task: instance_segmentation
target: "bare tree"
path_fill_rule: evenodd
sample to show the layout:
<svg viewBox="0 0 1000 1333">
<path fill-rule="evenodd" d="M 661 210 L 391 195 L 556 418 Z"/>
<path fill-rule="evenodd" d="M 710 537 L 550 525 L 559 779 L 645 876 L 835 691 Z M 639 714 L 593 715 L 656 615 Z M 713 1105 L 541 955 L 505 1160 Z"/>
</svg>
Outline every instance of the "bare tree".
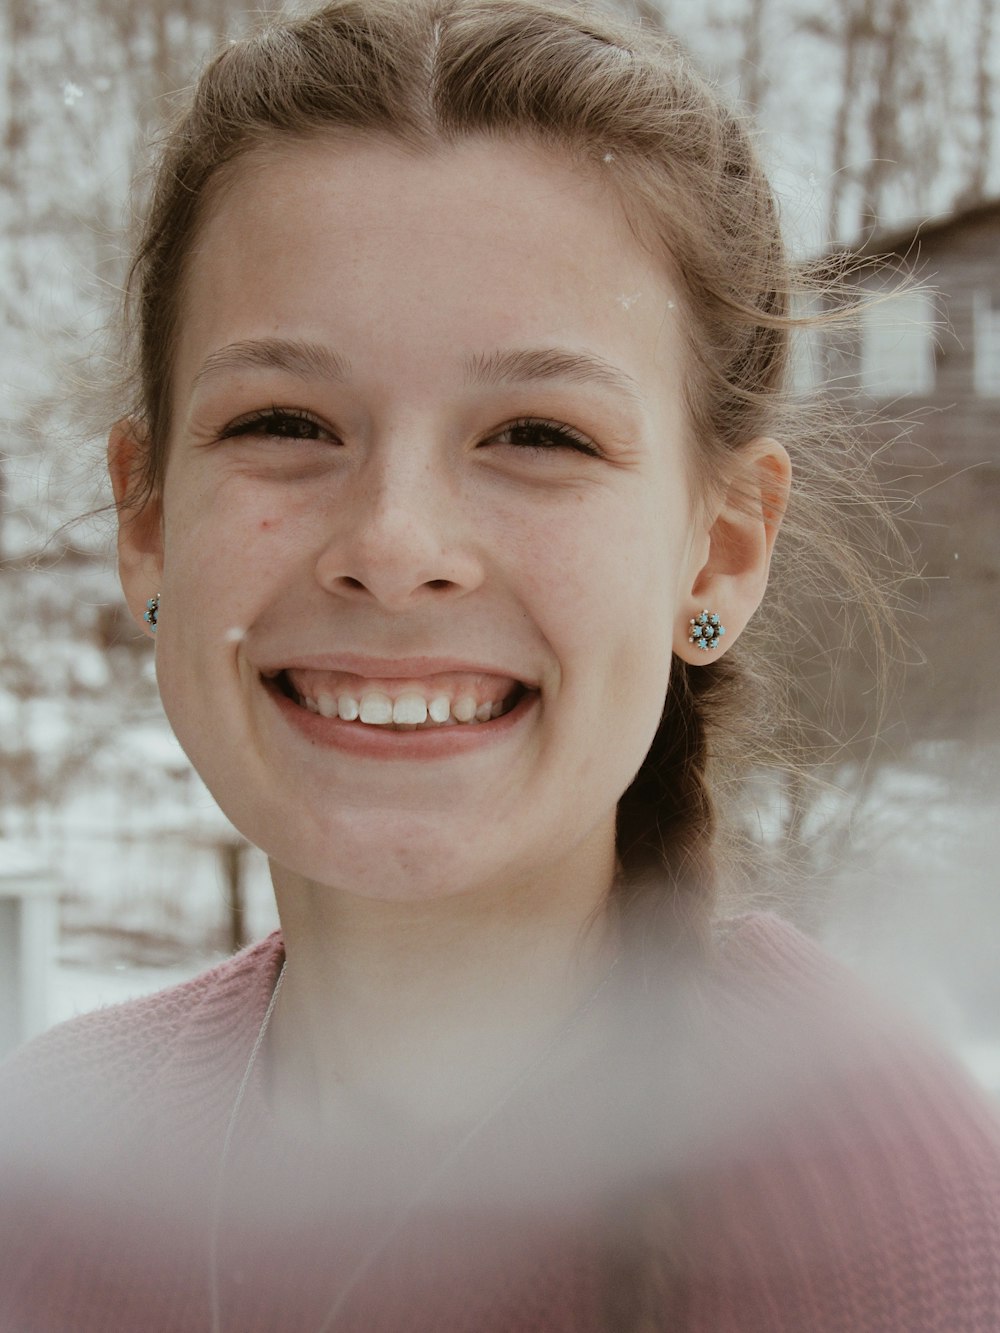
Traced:
<svg viewBox="0 0 1000 1333">
<path fill-rule="evenodd" d="M 968 203 L 983 198 L 987 192 L 988 175 L 993 157 L 994 128 L 992 112 L 992 71 L 991 60 L 993 44 L 994 10 L 995 0 L 979 0 L 977 19 L 975 87 L 975 120 L 976 140 L 972 165 L 966 195 Z"/>
<path fill-rule="evenodd" d="M 743 99 L 751 110 L 756 112 L 762 104 L 765 86 L 764 71 L 764 26 L 768 0 L 749 0 L 744 23 L 743 76 L 741 86 Z"/>
<path fill-rule="evenodd" d="M 818 38 L 830 48 L 839 66 L 837 106 L 830 129 L 830 148 L 833 168 L 828 205 L 828 232 L 831 239 L 854 235 L 883 224 L 887 214 L 914 214 L 932 209 L 936 182 L 947 155 L 956 120 L 953 103 L 959 83 L 954 66 L 954 43 L 949 40 L 946 21 L 924 0 L 836 0 L 833 6 L 799 20 L 799 31 Z M 997 0 L 979 0 L 987 9 Z"/>
<path fill-rule="evenodd" d="M 24 48 L 32 32 L 32 7 L 27 0 L 8 0 L 6 8 L 8 39 L 6 44 L 6 90 L 7 110 L 4 137 L 6 159 L 3 174 L 12 178 L 5 182 L 13 186 L 13 166 L 25 142 L 26 132 L 25 120 L 27 79 L 23 58 Z"/>
<path fill-rule="evenodd" d="M 911 0 L 882 0 L 881 5 L 871 5 L 872 27 L 868 38 L 872 58 L 871 91 L 867 121 L 868 155 L 860 176 L 861 193 L 859 219 L 862 230 L 878 227 L 882 214 L 882 202 L 885 183 L 904 160 L 904 148 L 900 131 L 900 118 L 903 108 L 901 94 L 901 71 L 911 53 L 908 48 L 911 7 Z"/>
</svg>

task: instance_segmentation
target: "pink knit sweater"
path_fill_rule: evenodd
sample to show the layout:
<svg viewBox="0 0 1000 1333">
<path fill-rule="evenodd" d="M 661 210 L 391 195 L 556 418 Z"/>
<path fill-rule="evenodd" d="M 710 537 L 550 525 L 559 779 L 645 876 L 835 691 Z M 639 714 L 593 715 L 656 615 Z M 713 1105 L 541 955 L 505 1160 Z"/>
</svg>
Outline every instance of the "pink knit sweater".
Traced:
<svg viewBox="0 0 1000 1333">
<path fill-rule="evenodd" d="M 65 1023 L 23 1049 L 0 1070 L 0 1330 L 4 1333 L 208 1333 L 214 1300 L 223 1333 L 342 1333 L 588 1333 L 624 1327 L 607 1311 L 608 1272 L 642 1271 L 659 1216 L 667 1258 L 658 1327 L 715 1333 L 1000 1333 L 1000 1134 L 992 1109 L 948 1058 L 930 1048 L 803 936 L 771 915 L 752 915 L 728 924 L 715 959 L 684 1006 L 653 990 L 623 1009 L 622 1041 L 584 1068 L 539 1074 L 473 1142 L 456 1152 L 454 1134 L 380 1132 L 321 1150 L 282 1135 L 270 1117 L 263 1059 L 246 1088 L 222 1182 L 218 1169 L 236 1095 L 284 953 L 277 934 L 183 986 Z M 207 1256 L 217 1248 L 214 1285 Z"/>
</svg>

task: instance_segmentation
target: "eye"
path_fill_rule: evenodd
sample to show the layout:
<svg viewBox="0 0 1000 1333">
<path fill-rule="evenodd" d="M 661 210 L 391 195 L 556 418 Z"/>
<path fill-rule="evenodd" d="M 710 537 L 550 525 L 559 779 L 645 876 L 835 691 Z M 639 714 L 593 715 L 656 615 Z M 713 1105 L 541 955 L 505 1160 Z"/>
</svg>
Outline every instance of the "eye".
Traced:
<svg viewBox="0 0 1000 1333">
<path fill-rule="evenodd" d="M 319 440 L 323 438 L 333 438 L 328 430 L 307 413 L 301 410 L 275 406 L 265 411 L 256 412 L 241 418 L 227 426 L 220 434 L 220 439 L 238 438 L 242 436 L 265 437 L 289 440 Z"/>
<path fill-rule="evenodd" d="M 592 441 L 572 428 L 558 423 L 537 419 L 523 418 L 509 424 L 491 437 L 491 441 L 509 445 L 519 450 L 540 453 L 566 449 L 596 457 L 600 457 L 600 451 Z"/>
</svg>

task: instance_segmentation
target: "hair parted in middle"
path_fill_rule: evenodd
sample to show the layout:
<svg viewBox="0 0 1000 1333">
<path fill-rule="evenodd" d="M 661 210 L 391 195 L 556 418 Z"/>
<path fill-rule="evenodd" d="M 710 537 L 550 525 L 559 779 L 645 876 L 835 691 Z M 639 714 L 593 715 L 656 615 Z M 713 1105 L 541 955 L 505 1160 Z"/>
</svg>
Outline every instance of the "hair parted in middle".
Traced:
<svg viewBox="0 0 1000 1333">
<path fill-rule="evenodd" d="M 864 509 L 858 482 L 865 464 L 851 464 L 851 438 L 831 430 L 829 411 L 811 412 L 788 393 L 791 294 L 796 282 L 782 240 L 776 204 L 745 121 L 727 107 L 669 36 L 589 4 L 550 3 L 546 0 L 336 0 L 308 16 L 281 20 L 224 48 L 210 63 L 164 142 L 127 288 L 126 335 L 132 343 L 133 416 L 147 448 L 132 500 L 136 508 L 160 495 L 171 433 L 170 400 L 174 352 L 183 309 L 186 264 L 214 198 L 249 155 L 320 136 L 364 136 L 391 140 L 416 153 L 435 153 L 471 137 L 533 141 L 607 184 L 639 242 L 665 266 L 680 297 L 676 316 L 688 359 L 684 379 L 690 438 L 687 452 L 697 495 L 738 477 L 741 446 L 768 434 L 782 440 L 792 456 L 796 481 L 775 564 L 779 593 L 727 654 L 692 667 L 675 658 L 655 743 L 619 805 L 617 841 L 623 894 L 651 884 L 673 939 L 703 946 L 713 905 L 717 822 L 715 791 L 733 788 L 738 769 L 782 761 L 790 687 L 778 648 L 801 635 L 796 598 L 836 585 L 840 604 L 857 606 L 876 629 L 889 620 L 886 596 L 843 516 Z M 868 518 L 892 526 L 871 495 Z"/>
</svg>

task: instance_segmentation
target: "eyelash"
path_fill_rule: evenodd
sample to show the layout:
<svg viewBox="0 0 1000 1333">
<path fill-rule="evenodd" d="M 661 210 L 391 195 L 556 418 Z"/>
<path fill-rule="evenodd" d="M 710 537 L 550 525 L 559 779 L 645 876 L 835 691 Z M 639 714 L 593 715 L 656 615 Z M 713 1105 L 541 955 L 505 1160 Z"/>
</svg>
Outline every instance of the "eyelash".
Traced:
<svg viewBox="0 0 1000 1333">
<path fill-rule="evenodd" d="M 309 426 L 319 433 L 326 429 L 306 412 L 297 409 L 281 408 L 273 406 L 269 410 L 257 412 L 233 422 L 222 431 L 219 438 L 224 439 L 234 438 L 244 435 L 270 436 L 289 440 L 307 438 L 302 434 L 285 433 L 273 429 L 267 430 L 257 430 L 253 429 L 268 423 L 281 422 L 285 423 L 294 422 L 301 426 Z"/>
<path fill-rule="evenodd" d="M 521 418 L 503 427 L 497 434 L 502 435 L 519 430 L 534 430 L 557 442 L 556 447 L 561 449 L 566 448 L 594 457 L 599 456 L 599 451 L 590 439 L 569 427 L 555 422 L 533 418 Z M 535 453 L 553 452 L 553 445 L 523 444 L 514 447 L 524 451 Z"/>
<path fill-rule="evenodd" d="M 317 432 L 325 432 L 325 428 L 314 418 L 304 411 L 274 406 L 268 410 L 255 413 L 233 422 L 222 431 L 219 438 L 223 440 L 248 435 L 292 440 L 297 439 L 315 439 L 319 436 L 288 432 L 288 423 L 298 423 L 298 427 L 310 427 Z M 509 423 L 496 432 L 490 439 L 518 431 L 534 431 L 556 443 L 511 445 L 520 451 L 540 454 L 552 452 L 556 449 L 568 449 L 597 458 L 600 452 L 591 440 L 568 426 L 542 419 L 524 417 Z M 285 430 L 273 429 L 276 422 L 284 423 Z M 270 424 L 270 430 L 255 429 Z"/>
</svg>

